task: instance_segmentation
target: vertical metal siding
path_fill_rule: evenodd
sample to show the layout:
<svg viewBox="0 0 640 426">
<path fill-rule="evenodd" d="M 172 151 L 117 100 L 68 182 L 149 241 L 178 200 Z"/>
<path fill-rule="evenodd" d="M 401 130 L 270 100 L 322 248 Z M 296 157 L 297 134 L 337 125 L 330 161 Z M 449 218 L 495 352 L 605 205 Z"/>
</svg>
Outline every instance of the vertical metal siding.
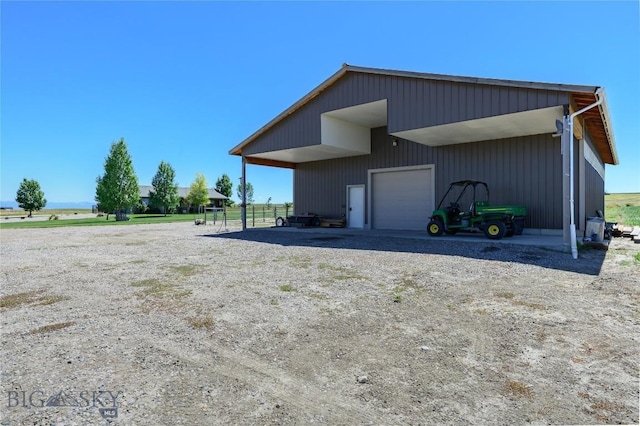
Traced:
<svg viewBox="0 0 640 426">
<path fill-rule="evenodd" d="M 388 99 L 388 132 L 394 132 L 492 116 L 566 104 L 570 101 L 567 93 L 535 89 L 502 87 L 468 83 L 437 81 L 414 78 L 389 76 L 360 73 L 348 73 L 290 116 L 283 119 L 242 150 L 243 154 L 248 155 L 305 146 L 320 144 L 320 115 L 325 112 L 383 99 Z"/>
<path fill-rule="evenodd" d="M 527 228 L 562 229 L 562 171 L 559 141 L 548 135 L 540 135 L 437 147 L 429 147 L 401 139 L 397 147 L 393 147 L 391 138 L 384 127 L 372 130 L 372 151 L 370 155 L 299 164 L 294 171 L 295 189 L 294 200 L 297 214 L 310 212 L 327 216 L 343 217 L 347 185 L 367 184 L 367 170 L 372 169 L 431 164 L 435 165 L 436 203 L 440 200 L 452 180 L 475 179 L 488 182 L 491 192 L 490 201 L 495 204 L 522 204 L 528 208 Z"/>
<path fill-rule="evenodd" d="M 529 214 L 527 226 L 537 228 L 561 228 L 562 195 L 561 190 L 561 167 L 560 156 L 556 141 L 548 135 L 539 135 L 519 138 L 514 138 L 441 147 L 437 149 L 439 158 L 435 161 L 437 197 L 441 197 L 449 182 L 462 179 L 476 179 L 486 181 L 491 189 L 491 202 L 495 204 L 522 204 L 528 207 Z M 449 167 L 441 167 L 445 163 Z"/>
<path fill-rule="evenodd" d="M 604 180 L 587 160 L 583 160 L 585 168 L 585 218 L 596 216 L 596 212 L 600 210 L 605 213 L 604 195 L 605 191 Z"/>
<path fill-rule="evenodd" d="M 596 216 L 596 212 L 599 210 L 606 214 L 605 209 L 604 195 L 605 191 L 605 184 L 603 176 L 601 176 L 591 163 L 586 158 L 578 160 L 584 162 L 585 172 L 585 193 L 584 191 L 585 197 L 584 203 L 585 207 L 585 218 Z M 584 132 L 585 141 L 592 153 L 598 153 L 594 146 L 592 136 L 586 128 Z M 598 157 L 599 163 L 604 169 L 604 163 L 600 157 Z M 586 229 L 586 224 L 577 224 L 583 227 L 579 229 Z"/>
<path fill-rule="evenodd" d="M 578 230 L 584 230 L 585 228 L 583 224 L 579 223 L 580 213 L 579 215 L 580 197 L 580 162 L 582 161 L 579 154 L 580 152 L 580 143 L 578 139 L 574 137 L 573 144 L 574 144 L 573 149 L 574 154 L 573 159 L 574 175 L 574 216 L 576 228 Z"/>
</svg>

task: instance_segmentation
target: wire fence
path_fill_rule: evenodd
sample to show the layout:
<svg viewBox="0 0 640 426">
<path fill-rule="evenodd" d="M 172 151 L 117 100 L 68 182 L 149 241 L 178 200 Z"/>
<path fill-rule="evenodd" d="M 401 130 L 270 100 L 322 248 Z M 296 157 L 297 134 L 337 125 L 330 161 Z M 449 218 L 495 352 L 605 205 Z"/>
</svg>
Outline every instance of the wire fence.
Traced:
<svg viewBox="0 0 640 426">
<path fill-rule="evenodd" d="M 246 209 L 247 227 L 258 227 L 275 225 L 275 222 L 278 217 L 286 217 L 293 214 L 293 206 L 273 205 L 268 206 L 264 205 L 248 205 Z M 224 208 L 207 208 L 206 215 L 206 222 L 215 225 L 225 220 L 225 213 L 227 221 L 240 221 L 242 216 L 240 207 L 235 206 Z"/>
</svg>

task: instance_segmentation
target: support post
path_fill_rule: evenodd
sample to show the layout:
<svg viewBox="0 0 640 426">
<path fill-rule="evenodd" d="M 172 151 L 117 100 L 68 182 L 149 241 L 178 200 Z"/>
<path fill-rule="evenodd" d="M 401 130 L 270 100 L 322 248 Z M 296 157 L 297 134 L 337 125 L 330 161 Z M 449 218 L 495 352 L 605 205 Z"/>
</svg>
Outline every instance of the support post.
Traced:
<svg viewBox="0 0 640 426">
<path fill-rule="evenodd" d="M 242 156 L 242 174 L 241 181 L 242 193 L 241 208 L 242 230 L 245 231 L 247 226 L 246 219 L 247 219 L 246 214 L 246 160 L 244 156 Z"/>
</svg>

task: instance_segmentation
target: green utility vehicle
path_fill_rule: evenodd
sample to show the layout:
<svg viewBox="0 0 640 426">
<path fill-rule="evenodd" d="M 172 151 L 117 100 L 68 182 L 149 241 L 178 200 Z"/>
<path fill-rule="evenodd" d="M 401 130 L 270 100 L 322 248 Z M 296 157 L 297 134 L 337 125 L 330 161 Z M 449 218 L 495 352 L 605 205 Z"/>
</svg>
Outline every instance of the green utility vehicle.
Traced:
<svg viewBox="0 0 640 426">
<path fill-rule="evenodd" d="M 486 182 L 467 180 L 452 183 L 440 202 L 437 209 L 433 211 L 427 230 L 430 236 L 439 236 L 444 233 L 454 234 L 460 231 L 474 232 L 478 230 L 483 231 L 487 238 L 496 239 L 522 234 L 526 213 L 526 207 L 513 205 L 503 206 L 489 206 L 489 190 Z M 483 186 L 485 198 L 477 199 L 477 188 Z M 447 207 L 441 208 L 446 200 L 452 200 Z M 462 202 L 464 206 L 469 205 L 468 209 L 460 207 Z"/>
</svg>

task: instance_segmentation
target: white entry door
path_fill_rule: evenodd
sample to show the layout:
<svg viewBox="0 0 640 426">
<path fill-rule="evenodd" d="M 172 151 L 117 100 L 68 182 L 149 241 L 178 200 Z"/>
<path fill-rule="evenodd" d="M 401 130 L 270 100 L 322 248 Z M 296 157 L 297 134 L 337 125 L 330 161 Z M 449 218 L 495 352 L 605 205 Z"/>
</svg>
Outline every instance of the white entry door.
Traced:
<svg viewBox="0 0 640 426">
<path fill-rule="evenodd" d="M 359 185 L 357 186 L 347 186 L 347 226 L 350 228 L 364 228 L 364 185 Z"/>
</svg>

